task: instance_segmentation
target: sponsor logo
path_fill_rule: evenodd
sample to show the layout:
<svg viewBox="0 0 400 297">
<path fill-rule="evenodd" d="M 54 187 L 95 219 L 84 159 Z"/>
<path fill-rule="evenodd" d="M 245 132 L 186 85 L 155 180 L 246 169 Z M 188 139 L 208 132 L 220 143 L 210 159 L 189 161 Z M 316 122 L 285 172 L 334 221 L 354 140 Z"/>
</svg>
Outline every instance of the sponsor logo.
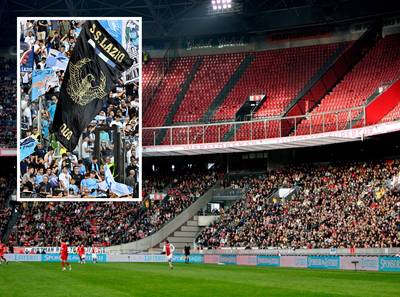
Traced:
<svg viewBox="0 0 400 297">
<path fill-rule="evenodd" d="M 257 256 L 257 265 L 260 266 L 280 266 L 280 257 L 278 256 Z"/>
<path fill-rule="evenodd" d="M 330 269 L 339 269 L 340 267 L 340 258 L 337 256 L 309 256 L 307 262 L 308 269 L 309 268 Z"/>
<path fill-rule="evenodd" d="M 379 260 L 379 270 L 382 271 L 400 271 L 400 258 L 388 257 L 380 257 Z"/>
</svg>

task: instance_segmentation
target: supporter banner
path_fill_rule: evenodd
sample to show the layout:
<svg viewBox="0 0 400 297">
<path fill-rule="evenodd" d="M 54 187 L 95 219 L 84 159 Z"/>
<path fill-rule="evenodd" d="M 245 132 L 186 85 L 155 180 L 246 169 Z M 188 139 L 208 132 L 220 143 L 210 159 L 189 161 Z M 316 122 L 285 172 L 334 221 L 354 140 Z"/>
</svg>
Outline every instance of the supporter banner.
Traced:
<svg viewBox="0 0 400 297">
<path fill-rule="evenodd" d="M 278 256 L 268 256 L 260 255 L 258 256 L 257 257 L 257 266 L 280 266 L 280 257 Z"/>
<path fill-rule="evenodd" d="M 32 137 L 26 137 L 28 138 L 21 139 L 20 142 L 20 157 L 22 161 L 33 153 L 38 142 Z"/>
<path fill-rule="evenodd" d="M 139 24 L 132 20 L 128 20 L 123 26 L 125 32 L 124 33 L 123 44 L 129 56 L 133 61 L 133 65 L 125 72 L 124 79 L 125 83 L 129 83 L 131 82 L 138 81 L 139 77 Z"/>
<path fill-rule="evenodd" d="M 21 72 L 29 72 L 33 70 L 34 62 L 34 56 L 33 49 L 31 48 L 23 53 L 20 60 L 20 68 Z"/>
<path fill-rule="evenodd" d="M 68 65 L 60 91 L 60 97 L 57 104 L 54 120 L 51 130 L 56 136 L 57 140 L 63 144 L 71 152 L 76 146 L 82 132 L 100 111 L 103 105 L 103 100 L 118 81 L 122 72 L 129 68 L 133 62 L 123 47 L 102 27 L 98 21 L 86 21 L 83 25 L 79 36 Z"/>
<path fill-rule="evenodd" d="M 70 59 L 57 50 L 53 49 L 50 49 L 46 61 L 46 68 L 50 68 L 54 70 L 66 70 L 69 60 Z"/>
<path fill-rule="evenodd" d="M 105 183 L 106 185 L 108 190 L 120 197 L 121 196 L 131 195 L 133 192 L 133 188 L 127 185 L 121 183 L 115 182 L 115 181 L 108 166 L 104 166 L 105 172 Z"/>
<path fill-rule="evenodd" d="M 340 257 L 338 256 L 308 256 L 307 262 L 307 266 L 308 268 L 329 269 L 339 269 L 340 267 Z"/>
<path fill-rule="evenodd" d="M 307 256 L 282 256 L 280 260 L 280 266 L 285 267 L 303 268 L 307 268 Z"/>
<path fill-rule="evenodd" d="M 32 73 L 32 85 L 31 98 L 32 102 L 37 100 L 39 96 L 44 95 L 49 89 L 58 85 L 59 81 L 53 69 L 46 69 L 42 70 L 34 70 Z"/>
<path fill-rule="evenodd" d="M 378 257 L 358 257 L 354 256 L 356 257 L 340 257 L 340 268 L 343 269 L 347 269 L 351 270 L 356 268 L 354 262 L 359 262 L 356 264 L 357 270 L 366 270 L 377 271 L 379 268 L 378 261 Z"/>
<path fill-rule="evenodd" d="M 120 44 L 122 45 L 123 39 L 122 30 L 122 20 L 99 20 L 99 22 L 104 29 Z"/>
<path fill-rule="evenodd" d="M 400 273 L 400 257 L 379 257 L 379 271 L 399 271 Z"/>
<path fill-rule="evenodd" d="M 245 265 L 256 266 L 257 264 L 257 256 L 253 255 L 255 256 L 242 255 L 238 255 L 236 259 L 238 265 Z"/>
</svg>

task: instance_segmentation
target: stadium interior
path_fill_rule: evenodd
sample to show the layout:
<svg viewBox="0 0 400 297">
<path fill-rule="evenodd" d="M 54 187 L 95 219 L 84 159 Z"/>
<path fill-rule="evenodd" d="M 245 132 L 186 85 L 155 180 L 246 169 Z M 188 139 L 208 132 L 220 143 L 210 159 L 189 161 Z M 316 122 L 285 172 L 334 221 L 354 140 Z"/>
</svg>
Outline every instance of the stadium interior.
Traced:
<svg viewBox="0 0 400 297">
<path fill-rule="evenodd" d="M 15 182 L 14 157 L 7 157 L 8 168 L 1 168 L 0 233 L 2 241 L 10 247 L 54 246 L 66 235 L 73 246 L 80 243 L 105 247 L 111 252 L 151 251 L 159 252 L 166 238 L 180 250 L 187 242 L 197 250 L 236 248 L 245 249 L 296 249 L 400 248 L 400 81 L 400 8 L 398 3 L 350 0 L 237 1 L 231 11 L 218 13 L 205 1 L 141 1 L 120 6 L 118 1 L 108 4 L 107 13 L 114 16 L 125 15 L 127 11 L 143 17 L 143 64 L 142 68 L 143 146 L 143 202 L 17 203 L 11 189 Z M 5 79 L 1 83 L 1 130 L 2 150 L 15 148 L 16 89 L 14 68 L 15 58 L 11 49 L 6 49 L 0 68 Z M 6 27 L 15 14 L 35 15 L 71 13 L 91 14 L 89 0 L 78 6 L 69 1 L 65 8 L 49 6 L 42 12 L 43 1 L 36 1 L 31 11 L 15 1 L 4 1 L 5 5 L 0 15 L 4 33 L 0 37 L 1 41 L 13 40 Z M 99 9 L 94 12 L 102 15 L 105 10 Z"/>
</svg>

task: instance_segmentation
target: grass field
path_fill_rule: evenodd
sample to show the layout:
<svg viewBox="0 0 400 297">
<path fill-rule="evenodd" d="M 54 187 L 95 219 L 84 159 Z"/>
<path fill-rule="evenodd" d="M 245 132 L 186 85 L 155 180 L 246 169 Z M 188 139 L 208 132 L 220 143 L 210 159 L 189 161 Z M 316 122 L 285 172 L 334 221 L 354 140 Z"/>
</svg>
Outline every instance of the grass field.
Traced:
<svg viewBox="0 0 400 297">
<path fill-rule="evenodd" d="M 73 265 L 73 271 L 61 271 L 59 263 L 13 263 L 6 265 L 0 265 L 0 297 L 36 297 L 40 296 L 63 297 L 113 297 L 160 296 L 164 297 L 199 296 L 205 297 L 214 296 L 297 296 L 358 296 L 362 297 L 375 296 L 383 297 L 390 296 L 396 297 L 400 295 L 400 273 L 391 273 L 339 271 L 254 267 L 210 265 L 188 264 L 176 264 L 174 270 L 169 271 L 166 263 L 155 264 L 119 263 Z"/>
</svg>

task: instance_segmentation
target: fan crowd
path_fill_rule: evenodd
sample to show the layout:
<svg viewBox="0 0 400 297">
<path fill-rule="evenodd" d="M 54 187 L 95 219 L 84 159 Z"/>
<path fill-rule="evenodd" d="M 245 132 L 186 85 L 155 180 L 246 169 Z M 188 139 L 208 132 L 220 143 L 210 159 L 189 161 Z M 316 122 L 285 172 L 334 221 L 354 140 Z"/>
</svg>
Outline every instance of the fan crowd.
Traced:
<svg viewBox="0 0 400 297">
<path fill-rule="evenodd" d="M 44 95 L 37 99 L 32 100 L 32 71 L 21 71 L 21 138 L 32 137 L 39 142 L 34 153 L 21 161 L 21 191 L 26 198 L 73 197 L 101 197 L 113 194 L 100 192 L 99 185 L 104 179 L 104 166 L 108 166 L 115 176 L 114 144 L 112 128 L 120 129 L 122 136 L 125 168 L 119 173 L 119 177 L 122 182 L 134 188 L 134 195 L 138 195 L 138 158 L 137 154 L 139 121 L 139 98 L 137 85 L 124 86 L 122 79 L 110 93 L 101 111 L 84 131 L 81 142 L 73 152 L 68 152 L 50 135 L 50 130 L 54 117 L 65 70 L 57 69 L 56 74 L 59 83 L 50 86 Z M 69 57 L 74 47 L 81 28 L 81 22 L 75 21 L 42 20 L 36 21 L 28 21 L 21 25 L 21 40 L 27 49 L 33 49 L 34 59 L 34 69 L 45 69 L 49 52 L 55 50 L 65 57 Z M 95 156 L 95 132 L 96 128 L 111 128 L 98 133 L 100 154 Z"/>
<path fill-rule="evenodd" d="M 263 176 L 252 178 L 244 178 L 230 182 L 231 186 L 248 187 L 246 196 L 224 212 L 219 221 L 209 225 L 197 238 L 198 247 L 209 248 L 232 247 L 257 248 L 332 248 L 348 248 L 352 247 L 369 248 L 400 247 L 400 195 L 386 188 L 386 182 L 399 172 L 399 161 L 392 161 L 338 164 L 327 166 L 308 166 L 280 169 Z M 279 199 L 267 199 L 274 189 L 280 187 L 291 187 L 296 185 L 300 187 L 300 193 L 284 203 Z"/>
<path fill-rule="evenodd" d="M 15 77 L 12 77 L 12 70 L 15 65 L 13 61 L 2 58 L 0 58 L 0 128 L 0 142 L 2 147 L 12 148 L 16 148 L 16 103 L 17 105 L 16 96 L 16 82 Z"/>
<path fill-rule="evenodd" d="M 113 244 L 120 244 L 140 239 L 150 235 L 159 230 L 162 226 L 189 206 L 216 182 L 215 174 L 203 174 L 201 175 L 185 175 L 176 177 L 172 179 L 165 178 L 163 184 L 168 188 L 166 197 L 162 200 L 146 200 L 141 203 L 126 202 L 112 203 L 105 202 L 101 203 L 25 203 L 20 206 L 20 219 L 14 227 L 9 238 L 10 245 L 17 246 L 57 246 L 61 238 L 68 238 L 72 245 L 78 244 L 107 246 Z M 154 191 L 154 188 L 149 186 L 148 191 Z"/>
</svg>

